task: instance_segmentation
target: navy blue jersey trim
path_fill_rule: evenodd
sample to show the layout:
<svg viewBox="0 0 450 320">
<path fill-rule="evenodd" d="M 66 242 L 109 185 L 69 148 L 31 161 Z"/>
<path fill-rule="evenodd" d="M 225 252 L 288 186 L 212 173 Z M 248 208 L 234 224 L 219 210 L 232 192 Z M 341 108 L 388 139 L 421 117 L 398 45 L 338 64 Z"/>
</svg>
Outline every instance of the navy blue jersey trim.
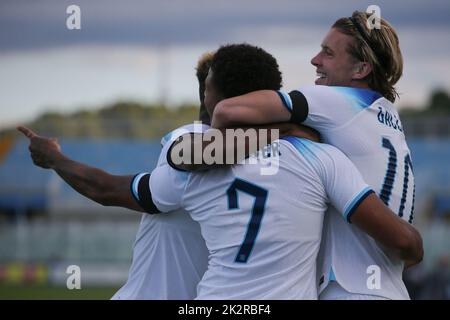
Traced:
<svg viewBox="0 0 450 320">
<path fill-rule="evenodd" d="M 347 215 L 347 220 L 350 224 L 351 222 L 351 217 L 356 210 L 359 206 L 370 194 L 375 193 L 373 190 L 369 190 L 364 194 L 360 197 L 360 198 L 353 206 L 349 211 Z"/>
</svg>

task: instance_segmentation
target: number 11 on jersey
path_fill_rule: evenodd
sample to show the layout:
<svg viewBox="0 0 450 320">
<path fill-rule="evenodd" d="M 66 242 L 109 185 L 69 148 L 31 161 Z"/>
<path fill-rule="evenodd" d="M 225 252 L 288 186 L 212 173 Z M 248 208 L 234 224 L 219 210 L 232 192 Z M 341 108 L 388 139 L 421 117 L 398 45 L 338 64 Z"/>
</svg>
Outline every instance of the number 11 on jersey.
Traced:
<svg viewBox="0 0 450 320">
<path fill-rule="evenodd" d="M 383 137 L 382 142 L 382 146 L 389 150 L 388 162 L 386 174 L 382 188 L 380 194 L 380 199 L 388 206 L 395 180 L 397 168 L 397 153 L 394 147 L 389 139 Z M 399 216 L 402 217 L 405 206 L 409 181 L 409 175 L 413 170 L 411 158 L 409 154 L 406 154 L 404 161 L 404 176 L 402 196 L 400 203 Z M 415 193 L 415 186 L 413 186 L 412 205 L 410 215 L 408 221 L 410 223 L 412 223 L 413 219 L 414 203 Z"/>
</svg>

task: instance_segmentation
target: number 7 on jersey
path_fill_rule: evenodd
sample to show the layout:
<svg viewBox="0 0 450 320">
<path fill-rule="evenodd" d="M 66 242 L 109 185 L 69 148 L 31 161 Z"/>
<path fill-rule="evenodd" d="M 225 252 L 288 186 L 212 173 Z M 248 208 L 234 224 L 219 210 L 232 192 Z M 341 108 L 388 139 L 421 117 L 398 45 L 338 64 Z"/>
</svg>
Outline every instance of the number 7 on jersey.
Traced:
<svg viewBox="0 0 450 320">
<path fill-rule="evenodd" d="M 251 212 L 251 217 L 247 227 L 247 229 L 244 240 L 239 250 L 235 259 L 235 262 L 246 263 L 254 246 L 255 241 L 260 228 L 261 221 L 264 213 L 266 200 L 268 195 L 268 191 L 258 186 L 238 178 L 236 178 L 227 190 L 228 204 L 228 209 L 237 209 L 239 208 L 237 191 L 239 190 L 255 197 L 255 200 Z"/>
</svg>

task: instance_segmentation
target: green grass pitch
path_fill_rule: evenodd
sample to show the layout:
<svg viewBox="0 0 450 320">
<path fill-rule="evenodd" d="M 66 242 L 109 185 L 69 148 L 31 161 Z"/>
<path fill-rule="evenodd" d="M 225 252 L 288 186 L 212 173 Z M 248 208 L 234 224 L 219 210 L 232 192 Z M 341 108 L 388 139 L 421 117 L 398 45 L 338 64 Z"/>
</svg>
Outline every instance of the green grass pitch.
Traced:
<svg viewBox="0 0 450 320">
<path fill-rule="evenodd" d="M 0 300 L 53 300 L 57 299 L 64 300 L 109 300 L 119 288 L 115 287 L 83 287 L 80 289 L 76 289 L 70 290 L 64 287 L 54 286 L 20 286 L 0 285 Z"/>
</svg>

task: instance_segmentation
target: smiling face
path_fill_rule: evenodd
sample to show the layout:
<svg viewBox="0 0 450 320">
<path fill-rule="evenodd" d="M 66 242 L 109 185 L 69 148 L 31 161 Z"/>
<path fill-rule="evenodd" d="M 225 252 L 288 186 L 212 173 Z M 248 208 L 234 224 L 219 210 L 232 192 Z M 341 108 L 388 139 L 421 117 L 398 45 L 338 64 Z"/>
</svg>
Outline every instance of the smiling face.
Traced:
<svg viewBox="0 0 450 320">
<path fill-rule="evenodd" d="M 211 118 L 213 113 L 215 107 L 218 102 L 224 99 L 223 95 L 220 93 L 214 84 L 213 72 L 211 68 L 210 68 L 207 76 L 205 82 L 205 86 L 204 99 L 205 107 Z"/>
<path fill-rule="evenodd" d="M 322 50 L 310 61 L 316 68 L 317 77 L 315 84 L 319 85 L 336 86 L 352 86 L 352 82 L 358 61 L 348 53 L 346 49 L 349 45 L 351 41 L 353 41 L 351 37 L 340 32 L 336 29 L 332 27 L 321 44 Z"/>
</svg>

